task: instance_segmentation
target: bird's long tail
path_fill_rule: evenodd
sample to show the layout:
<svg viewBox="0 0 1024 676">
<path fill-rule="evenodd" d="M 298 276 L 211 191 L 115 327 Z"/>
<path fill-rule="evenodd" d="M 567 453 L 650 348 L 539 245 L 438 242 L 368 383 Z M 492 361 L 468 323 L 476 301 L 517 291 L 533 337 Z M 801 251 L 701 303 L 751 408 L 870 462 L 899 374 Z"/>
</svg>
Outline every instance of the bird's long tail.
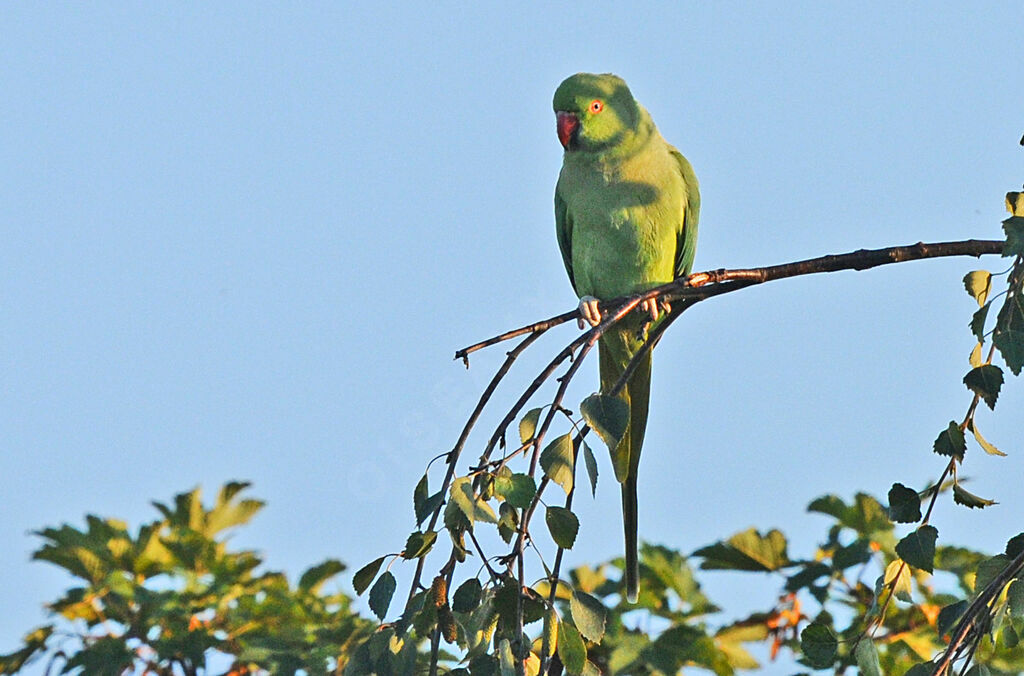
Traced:
<svg viewBox="0 0 1024 676">
<path fill-rule="evenodd" d="M 630 420 L 626 431 L 618 446 L 612 453 L 612 461 L 617 480 L 621 483 L 622 504 L 625 541 L 625 575 L 627 600 L 632 603 L 637 601 L 639 585 L 637 499 L 637 473 L 648 413 L 651 371 L 651 351 L 647 351 L 620 395 L 630 407 Z M 641 344 L 634 329 L 617 327 L 604 334 L 599 343 L 599 355 L 602 392 L 608 392 L 616 383 Z"/>
</svg>

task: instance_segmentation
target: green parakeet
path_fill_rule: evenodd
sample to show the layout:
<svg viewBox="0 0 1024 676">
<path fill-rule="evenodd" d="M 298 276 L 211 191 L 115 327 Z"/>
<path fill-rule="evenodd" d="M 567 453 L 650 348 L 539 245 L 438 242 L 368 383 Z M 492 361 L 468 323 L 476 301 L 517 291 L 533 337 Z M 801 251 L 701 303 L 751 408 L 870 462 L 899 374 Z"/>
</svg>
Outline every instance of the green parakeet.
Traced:
<svg viewBox="0 0 1024 676">
<path fill-rule="evenodd" d="M 554 198 L 557 239 L 568 275 L 580 301 L 581 320 L 596 326 L 600 320 L 597 302 L 641 291 L 689 274 L 695 251 L 700 200 L 697 180 L 689 162 L 661 136 L 647 111 L 635 100 L 625 82 L 615 75 L 579 73 L 564 80 L 554 94 L 558 138 L 565 150 Z M 649 350 L 621 393 L 630 410 L 629 423 L 621 442 L 610 452 L 615 475 L 621 486 L 625 539 L 626 598 L 635 603 L 638 592 L 637 517 L 637 472 L 648 413 L 652 356 Z M 658 302 L 646 302 L 599 339 L 600 384 L 603 393 L 611 389 L 643 342 L 643 325 L 660 317 Z"/>
</svg>

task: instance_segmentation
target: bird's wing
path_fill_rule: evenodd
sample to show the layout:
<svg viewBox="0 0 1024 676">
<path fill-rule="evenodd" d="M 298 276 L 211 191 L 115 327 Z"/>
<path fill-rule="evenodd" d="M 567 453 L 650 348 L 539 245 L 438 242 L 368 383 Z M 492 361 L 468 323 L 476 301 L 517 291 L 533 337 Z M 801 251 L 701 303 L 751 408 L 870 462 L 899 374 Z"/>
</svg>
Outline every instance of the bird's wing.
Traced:
<svg viewBox="0 0 1024 676">
<path fill-rule="evenodd" d="M 682 219 L 677 230 L 677 244 L 675 264 L 675 277 L 682 277 L 690 274 L 695 252 L 697 239 L 700 202 L 699 185 L 694 171 L 688 160 L 676 149 L 670 146 L 670 151 L 676 160 L 685 186 L 686 201 Z"/>
<path fill-rule="evenodd" d="M 555 203 L 555 218 L 557 239 L 564 265 L 574 290 L 577 291 L 572 266 L 572 221 L 567 209 L 566 203 L 556 187 L 554 203 Z"/>
</svg>

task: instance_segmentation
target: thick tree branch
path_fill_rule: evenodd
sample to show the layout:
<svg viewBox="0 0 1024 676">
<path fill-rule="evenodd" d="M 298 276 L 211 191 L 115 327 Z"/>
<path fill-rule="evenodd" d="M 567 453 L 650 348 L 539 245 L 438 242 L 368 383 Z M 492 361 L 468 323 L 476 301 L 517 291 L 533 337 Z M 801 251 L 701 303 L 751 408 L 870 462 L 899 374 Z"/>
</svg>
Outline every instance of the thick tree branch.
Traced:
<svg viewBox="0 0 1024 676">
<path fill-rule="evenodd" d="M 602 311 L 614 310 L 627 301 L 655 298 L 676 299 L 689 299 L 695 302 L 757 284 L 796 276 L 844 270 L 864 270 L 883 265 L 932 258 L 956 256 L 979 256 L 1002 253 L 1004 242 L 997 240 L 966 240 L 953 242 L 923 243 L 870 250 L 863 249 L 844 254 L 830 255 L 784 264 L 751 269 L 719 270 L 706 272 L 707 281 L 699 286 L 690 286 L 687 279 L 682 278 L 640 294 L 601 302 Z M 489 346 L 522 335 L 546 330 L 580 316 L 577 309 L 497 335 L 456 351 L 455 358 L 461 359 L 468 365 L 468 355 Z"/>
</svg>

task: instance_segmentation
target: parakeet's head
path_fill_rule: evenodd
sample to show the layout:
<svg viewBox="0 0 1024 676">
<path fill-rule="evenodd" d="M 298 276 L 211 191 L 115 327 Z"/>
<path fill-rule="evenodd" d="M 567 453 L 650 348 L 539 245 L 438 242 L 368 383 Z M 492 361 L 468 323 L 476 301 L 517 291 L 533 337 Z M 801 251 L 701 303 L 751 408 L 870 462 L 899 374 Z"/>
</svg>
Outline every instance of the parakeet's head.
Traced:
<svg viewBox="0 0 1024 676">
<path fill-rule="evenodd" d="M 557 119 L 557 131 L 560 142 L 567 151 L 601 151 L 615 146 L 631 131 L 635 130 L 639 119 L 639 107 L 624 80 L 613 74 L 576 73 L 562 82 L 554 93 L 553 106 Z"/>
</svg>

